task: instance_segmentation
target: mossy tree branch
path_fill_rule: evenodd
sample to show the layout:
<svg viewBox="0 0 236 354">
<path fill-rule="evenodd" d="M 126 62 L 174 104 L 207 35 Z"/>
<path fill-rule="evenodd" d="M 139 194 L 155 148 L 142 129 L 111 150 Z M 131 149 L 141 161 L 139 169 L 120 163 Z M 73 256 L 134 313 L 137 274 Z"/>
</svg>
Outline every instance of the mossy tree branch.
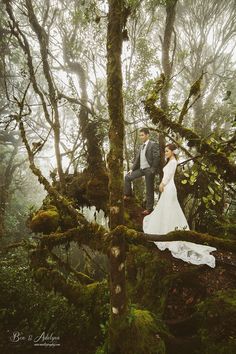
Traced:
<svg viewBox="0 0 236 354">
<path fill-rule="evenodd" d="M 173 131 L 179 134 L 183 138 L 187 139 L 190 146 L 195 147 L 202 156 L 203 154 L 205 158 L 214 165 L 216 166 L 223 179 L 228 183 L 235 182 L 236 178 L 236 166 L 230 162 L 226 155 L 222 152 L 216 151 L 205 139 L 201 138 L 198 134 L 176 122 L 171 120 L 163 110 L 155 105 L 155 103 L 158 97 L 158 91 L 160 90 L 159 86 L 157 91 L 156 86 L 148 96 L 145 102 L 145 111 L 149 114 L 153 124 L 157 124 L 161 123 L 164 127 L 169 128 Z M 191 87 L 192 93 L 199 89 L 199 81 L 196 85 L 196 83 Z M 160 80 L 157 81 L 160 82 Z"/>
<path fill-rule="evenodd" d="M 94 308 L 94 304 L 96 304 L 98 299 L 103 300 L 105 304 L 108 300 L 107 298 L 105 301 L 104 294 L 107 289 L 107 285 L 106 281 L 100 282 L 95 282 L 91 284 L 87 285 L 82 285 L 79 283 L 72 283 L 66 280 L 66 279 L 58 270 L 52 270 L 42 267 L 36 270 L 34 274 L 36 281 L 42 285 L 48 290 L 54 290 L 64 296 L 72 303 L 82 308 L 88 308 L 92 311 Z"/>
<path fill-rule="evenodd" d="M 178 122 L 181 125 L 185 116 L 193 105 L 200 97 L 201 93 L 200 92 L 200 87 L 203 77 L 204 73 L 202 72 L 201 76 L 197 79 L 193 85 L 191 86 L 189 94 L 183 105 L 183 106 L 179 115 Z M 190 100 L 192 96 L 196 96 L 196 97 L 193 103 L 189 105 Z"/>
<path fill-rule="evenodd" d="M 80 226 L 62 233 L 54 233 L 47 236 L 43 236 L 39 238 L 42 246 L 46 246 L 50 248 L 73 241 L 77 242 L 81 245 L 84 244 L 95 250 L 99 251 L 106 254 L 109 247 L 112 235 L 118 236 L 123 234 L 127 243 L 141 245 L 151 249 L 153 245 L 152 241 L 187 241 L 199 244 L 206 244 L 210 246 L 215 247 L 220 250 L 224 250 L 234 252 L 236 252 L 236 241 L 227 239 L 223 239 L 212 236 L 208 234 L 205 234 L 190 230 L 183 231 L 181 230 L 173 231 L 165 235 L 150 235 L 131 229 L 130 229 L 123 225 L 118 226 L 110 232 L 108 232 L 102 227 L 96 224 L 90 224 L 88 225 Z"/>
<path fill-rule="evenodd" d="M 121 225 L 114 230 L 114 232 L 124 233 L 126 237 L 127 242 L 133 243 L 135 242 L 139 243 L 139 241 L 143 243 L 144 240 L 148 241 L 186 241 L 193 242 L 199 244 L 206 244 L 210 246 L 215 247 L 219 249 L 229 251 L 236 252 L 236 241 L 227 239 L 223 239 L 219 238 L 206 234 L 199 233 L 195 231 L 189 230 L 183 231 L 181 230 L 173 231 L 165 235 L 153 235 L 145 234 L 141 232 L 137 232 L 136 230 L 128 229 L 124 226 Z"/>
<path fill-rule="evenodd" d="M 72 273 L 75 275 L 77 282 L 68 279 L 59 271 L 52 266 L 52 264 L 48 264 L 47 257 L 53 255 L 45 248 L 36 248 L 30 252 L 30 265 L 34 272 L 34 277 L 37 282 L 41 284 L 44 288 L 48 290 L 52 290 L 56 291 L 67 298 L 70 302 L 84 309 L 89 309 L 87 310 L 93 311 L 96 306 L 94 308 L 94 304 L 99 303 L 100 305 L 101 298 L 105 305 L 108 301 L 108 288 L 107 279 L 100 282 L 96 281 L 91 281 L 93 280 L 82 273 L 78 274 L 80 275 Z"/>
</svg>

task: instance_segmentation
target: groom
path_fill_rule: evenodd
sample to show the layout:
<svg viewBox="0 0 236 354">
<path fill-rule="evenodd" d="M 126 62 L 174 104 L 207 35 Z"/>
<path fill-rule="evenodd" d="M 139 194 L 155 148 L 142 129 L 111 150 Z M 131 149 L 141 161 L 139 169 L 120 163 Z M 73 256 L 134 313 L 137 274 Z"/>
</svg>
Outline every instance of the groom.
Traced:
<svg viewBox="0 0 236 354">
<path fill-rule="evenodd" d="M 149 128 L 142 128 L 139 132 L 139 137 L 142 143 L 136 156 L 131 170 L 127 173 L 125 177 L 124 200 L 128 200 L 132 193 L 131 182 L 137 178 L 145 176 L 146 190 L 146 209 L 142 213 L 143 215 L 147 215 L 151 213 L 153 209 L 154 199 L 154 182 L 155 174 L 157 174 L 160 160 L 160 156 L 159 147 L 157 143 L 149 139 Z"/>
</svg>

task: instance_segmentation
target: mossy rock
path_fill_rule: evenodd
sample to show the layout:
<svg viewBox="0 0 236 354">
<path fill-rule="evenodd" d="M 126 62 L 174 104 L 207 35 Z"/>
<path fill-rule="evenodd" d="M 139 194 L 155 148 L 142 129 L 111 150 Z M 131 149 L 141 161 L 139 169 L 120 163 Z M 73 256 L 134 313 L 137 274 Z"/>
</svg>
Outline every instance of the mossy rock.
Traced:
<svg viewBox="0 0 236 354">
<path fill-rule="evenodd" d="M 48 206 L 48 210 L 44 210 L 40 209 L 32 218 L 29 224 L 30 229 L 34 232 L 39 233 L 49 234 L 52 232 L 56 231 L 59 225 L 59 223 L 60 217 L 57 209 L 53 206 Z"/>
<path fill-rule="evenodd" d="M 220 291 L 210 298 L 199 304 L 197 308 L 199 319 L 199 328 L 198 333 L 201 337 L 202 347 L 201 353 L 210 354 L 216 353 L 219 354 L 232 354 L 236 353 L 236 290 L 231 289 L 226 291 Z"/>
</svg>

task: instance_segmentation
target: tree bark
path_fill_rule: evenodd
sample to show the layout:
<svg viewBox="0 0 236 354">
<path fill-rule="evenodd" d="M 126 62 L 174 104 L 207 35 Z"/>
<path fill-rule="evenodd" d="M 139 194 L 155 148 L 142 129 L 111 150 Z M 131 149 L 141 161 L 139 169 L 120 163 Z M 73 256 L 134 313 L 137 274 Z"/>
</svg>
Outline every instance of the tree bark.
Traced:
<svg viewBox="0 0 236 354">
<path fill-rule="evenodd" d="M 169 107 L 168 96 L 170 88 L 170 80 L 172 72 L 173 67 L 173 63 L 174 49 L 171 59 L 170 56 L 171 43 L 174 30 L 174 24 L 176 12 L 176 8 L 177 0 L 171 0 L 166 2 L 166 19 L 165 26 L 164 37 L 162 41 L 162 65 L 163 71 L 165 78 L 165 82 L 162 90 L 160 94 L 160 103 L 161 107 L 167 114 Z M 164 148 L 165 146 L 165 137 L 162 133 L 159 136 L 159 142 L 161 154 L 160 155 L 161 166 L 163 167 L 165 162 Z M 161 122 L 161 129 L 164 129 L 164 127 Z"/>
<path fill-rule="evenodd" d="M 123 0 L 109 0 L 108 28 L 107 33 L 107 90 L 108 106 L 110 123 L 109 134 L 110 150 L 108 156 L 109 190 L 109 220 L 111 230 L 124 223 L 123 180 L 123 152 L 124 130 L 123 100 L 122 89 L 122 71 L 121 64 L 123 15 L 124 5 Z M 109 345 L 110 346 L 109 353 L 120 353 L 119 344 L 119 333 L 121 333 L 121 327 L 122 319 L 126 312 L 126 292 L 125 269 L 126 246 L 123 232 L 112 234 L 111 247 L 109 252 L 110 270 L 110 299 L 111 311 L 110 322 Z"/>
</svg>

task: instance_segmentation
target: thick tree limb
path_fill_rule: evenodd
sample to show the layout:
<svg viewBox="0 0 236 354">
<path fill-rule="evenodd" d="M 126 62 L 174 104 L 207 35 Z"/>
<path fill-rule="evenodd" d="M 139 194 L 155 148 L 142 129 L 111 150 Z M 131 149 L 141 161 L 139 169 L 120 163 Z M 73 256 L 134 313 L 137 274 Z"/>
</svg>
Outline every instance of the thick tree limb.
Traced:
<svg viewBox="0 0 236 354">
<path fill-rule="evenodd" d="M 66 280 L 66 279 L 61 273 L 56 270 L 52 270 L 42 267 L 36 270 L 34 274 L 36 281 L 42 285 L 48 290 L 54 290 L 64 296 L 72 303 L 81 308 L 89 308 L 92 310 L 94 306 L 98 299 L 103 299 L 105 304 L 108 299 L 105 300 L 104 295 L 107 289 L 107 281 L 95 282 L 91 284 L 87 285 L 81 285 L 80 283 L 76 283 L 76 284 Z"/>
<path fill-rule="evenodd" d="M 207 160 L 216 166 L 222 177 L 225 181 L 230 183 L 236 181 L 236 165 L 230 162 L 226 155 L 222 152 L 218 152 L 208 143 L 197 134 L 193 131 L 189 129 L 184 127 L 178 123 L 170 120 L 169 118 L 163 110 L 155 105 L 157 98 L 157 91 L 154 89 L 148 96 L 145 102 L 145 109 L 149 114 L 153 124 L 158 124 L 161 122 L 164 127 L 169 128 L 175 132 L 179 133 L 182 137 L 189 141 L 189 145 L 195 146 L 200 154 L 204 155 Z"/>
<path fill-rule="evenodd" d="M 184 231 L 180 230 L 171 232 L 165 235 L 150 235 L 131 229 L 130 229 L 123 225 L 118 226 L 110 232 L 108 232 L 102 227 L 96 224 L 88 224 L 90 225 L 80 226 L 62 233 L 56 233 L 46 236 L 41 237 L 40 239 L 42 246 L 46 246 L 52 248 L 58 245 L 73 241 L 77 242 L 80 244 L 85 244 L 94 249 L 106 254 L 110 245 L 111 235 L 123 235 L 129 244 L 138 244 L 143 245 L 148 248 L 152 248 L 152 241 L 187 241 L 199 244 L 206 244 L 221 250 L 236 252 L 236 241 L 232 240 L 219 238 L 206 234 L 199 233 L 195 231 Z"/>
</svg>

